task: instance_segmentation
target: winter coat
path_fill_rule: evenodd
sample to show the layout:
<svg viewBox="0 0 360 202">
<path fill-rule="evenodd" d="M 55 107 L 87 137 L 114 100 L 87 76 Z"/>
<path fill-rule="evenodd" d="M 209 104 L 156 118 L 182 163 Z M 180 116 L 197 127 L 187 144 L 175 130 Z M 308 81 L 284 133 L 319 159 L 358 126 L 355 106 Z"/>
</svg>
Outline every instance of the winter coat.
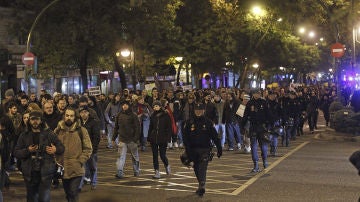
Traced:
<svg viewBox="0 0 360 202">
<path fill-rule="evenodd" d="M 150 119 L 150 124 L 148 134 L 148 141 L 153 144 L 166 144 L 171 141 L 172 131 L 172 125 L 171 120 L 169 115 L 166 111 L 162 110 L 158 110 L 160 111 L 154 111 Z"/>
<path fill-rule="evenodd" d="M 205 110 L 204 115 L 214 123 L 217 123 L 218 115 L 217 110 L 215 106 L 212 102 L 209 101 L 208 103 L 205 103 Z"/>
<path fill-rule="evenodd" d="M 115 125 L 113 133 L 112 139 L 114 142 L 118 136 L 120 142 L 129 143 L 131 142 L 138 143 L 140 139 L 140 123 L 138 118 L 136 114 L 132 112 L 131 108 L 129 106 L 129 109 L 125 111 L 121 111 L 117 116 L 115 120 Z"/>
<path fill-rule="evenodd" d="M 57 111 L 54 111 L 53 113 L 49 115 L 45 113 L 43 114 L 44 120 L 50 129 L 53 130 L 57 127 L 58 123 L 61 121 L 62 117 Z"/>
<path fill-rule="evenodd" d="M 90 138 L 86 128 L 80 126 L 80 122 L 75 122 L 72 126 L 68 127 L 63 120 L 59 122 L 58 126 L 54 131 L 60 141 L 64 144 L 65 148 L 65 152 L 61 155 L 57 156 L 57 160 L 60 164 L 64 166 L 64 174 L 63 179 L 69 179 L 74 177 L 83 176 L 85 172 L 84 166 L 87 160 L 89 159 L 92 152 L 92 146 Z"/>
<path fill-rule="evenodd" d="M 31 172 L 34 170 L 33 163 L 35 159 L 33 158 L 37 156 L 41 158 L 41 166 L 40 170 L 42 181 L 46 180 L 51 179 L 56 171 L 56 165 L 54 155 L 51 155 L 46 152 L 45 147 L 54 144 L 56 148 L 55 155 L 60 155 L 64 153 L 65 147 L 56 136 L 50 129 L 45 129 L 39 133 L 39 152 L 36 156 L 36 153 L 31 153 L 28 149 L 29 146 L 34 144 L 33 139 L 33 131 L 27 131 L 22 133 L 19 138 L 14 153 L 15 157 L 21 160 L 21 168 L 23 176 L 25 180 L 30 181 L 31 179 Z"/>
<path fill-rule="evenodd" d="M 96 154 L 98 150 L 98 146 L 100 141 L 100 126 L 98 121 L 90 117 L 89 117 L 87 121 L 85 122 L 84 123 L 81 119 L 81 126 L 85 127 L 87 129 L 91 142 L 93 151 L 91 152 L 94 154 Z"/>
<path fill-rule="evenodd" d="M 121 110 L 121 107 L 120 102 L 114 103 L 115 102 L 110 102 L 107 106 L 104 113 L 105 120 L 107 123 L 111 123 L 114 124 L 115 120 L 115 118 Z"/>
<path fill-rule="evenodd" d="M 214 104 L 217 111 L 218 116 L 217 120 L 218 121 L 214 123 L 217 124 L 222 124 L 222 120 L 224 107 L 225 103 L 223 100 L 218 101 L 220 102 L 216 102 L 216 100 Z"/>
<path fill-rule="evenodd" d="M 238 109 L 240 104 L 238 100 L 233 100 L 230 102 L 231 101 L 226 101 L 224 107 L 223 115 L 222 119 L 222 123 L 238 123 L 240 120 L 240 118 L 237 114 L 236 116 L 236 112 Z"/>
</svg>

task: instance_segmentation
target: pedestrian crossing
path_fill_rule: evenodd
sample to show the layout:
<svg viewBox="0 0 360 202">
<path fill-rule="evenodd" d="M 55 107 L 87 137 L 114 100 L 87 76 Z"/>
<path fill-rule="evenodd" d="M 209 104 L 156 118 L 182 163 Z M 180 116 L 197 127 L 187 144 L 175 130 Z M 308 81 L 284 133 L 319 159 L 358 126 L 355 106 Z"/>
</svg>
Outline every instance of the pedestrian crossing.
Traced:
<svg viewBox="0 0 360 202">
<path fill-rule="evenodd" d="M 179 148 L 168 150 L 167 153 L 172 172 L 170 176 L 166 175 L 164 167 L 159 157 L 161 179 L 152 179 L 154 172 L 152 162 L 152 154 L 149 148 L 144 152 L 139 151 L 141 172 L 139 177 L 133 177 L 132 163 L 130 155 L 127 156 L 124 172 L 126 176 L 122 179 L 115 178 L 116 170 L 115 162 L 119 155 L 116 149 L 106 149 L 106 140 L 102 140 L 98 154 L 98 184 L 96 190 L 90 190 L 90 186 L 85 185 L 80 195 L 86 195 L 90 192 L 102 192 L 103 190 L 116 189 L 123 187 L 128 188 L 150 190 L 158 190 L 182 192 L 193 192 L 197 189 L 198 184 L 192 168 L 187 168 L 181 164 L 179 157 L 183 150 Z M 312 136 L 308 135 L 298 137 L 295 141 L 291 142 L 290 147 L 279 147 L 278 150 L 279 157 L 268 157 L 269 168 L 258 173 L 250 173 L 253 165 L 251 154 L 247 154 L 241 151 L 231 151 L 223 150 L 223 156 L 219 159 L 214 157 L 213 161 L 209 163 L 206 186 L 206 193 L 222 195 L 237 195 L 266 173 L 271 175 L 271 170 L 283 160 L 288 157 L 300 147 L 304 146 Z M 9 175 L 12 182 L 10 190 L 4 190 L 4 198 L 13 201 L 24 201 L 26 195 L 26 191 L 22 176 L 19 172 L 13 172 Z M 64 192 L 61 186 L 59 189 L 52 190 L 53 201 L 62 201 L 64 198 Z M 260 163 L 261 168 L 263 163 Z"/>
</svg>

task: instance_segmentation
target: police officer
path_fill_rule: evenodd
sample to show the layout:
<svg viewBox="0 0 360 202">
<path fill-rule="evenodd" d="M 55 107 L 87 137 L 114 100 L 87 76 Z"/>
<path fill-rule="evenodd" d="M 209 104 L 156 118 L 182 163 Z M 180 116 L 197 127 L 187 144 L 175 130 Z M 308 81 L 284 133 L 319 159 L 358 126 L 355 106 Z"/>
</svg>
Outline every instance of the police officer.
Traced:
<svg viewBox="0 0 360 202">
<path fill-rule="evenodd" d="M 252 159 L 254 164 L 254 167 L 251 172 L 255 172 L 255 173 L 260 171 L 258 163 L 258 157 L 257 148 L 259 143 L 261 150 L 261 154 L 264 168 L 268 167 L 267 160 L 267 152 L 268 144 L 265 140 L 263 135 L 266 129 L 266 125 L 270 122 L 268 121 L 269 113 L 267 105 L 266 100 L 262 98 L 262 91 L 253 91 L 253 97 L 247 104 L 245 110 L 243 119 L 241 123 L 243 129 L 247 121 L 250 121 L 250 127 L 249 132 L 250 136 L 251 148 Z"/>
<path fill-rule="evenodd" d="M 277 128 L 281 127 L 281 106 L 277 100 L 277 94 L 274 92 L 270 91 L 268 96 L 267 98 L 267 102 L 268 108 L 270 112 L 269 122 L 268 129 L 272 131 L 274 131 L 276 127 Z M 274 157 L 276 156 L 277 147 L 278 143 L 278 134 L 274 132 L 273 132 L 271 137 L 270 150 L 270 155 Z"/>
<path fill-rule="evenodd" d="M 283 106 L 284 122 L 286 130 L 285 137 L 283 135 L 282 139 L 282 143 L 283 147 L 285 141 L 285 146 L 288 147 L 290 143 L 290 139 L 291 137 L 294 141 L 295 140 L 296 136 L 296 127 L 297 129 L 296 123 L 298 119 L 300 116 L 301 110 L 300 112 L 301 106 L 301 104 L 297 98 L 296 100 L 296 93 L 294 92 L 289 92 L 289 97 L 286 101 Z"/>
<path fill-rule="evenodd" d="M 205 108 L 204 104 L 200 103 L 196 103 L 194 107 L 194 112 L 195 116 L 193 118 L 186 120 L 183 131 L 184 139 L 185 151 L 188 157 L 194 164 L 193 168 L 199 184 L 196 194 L 202 197 L 205 192 L 206 174 L 207 170 L 208 162 L 212 160 L 213 153 L 211 151 L 212 146 L 211 141 L 216 145 L 218 158 L 220 158 L 222 154 L 222 149 L 221 144 L 214 126 L 211 120 L 210 120 L 204 116 L 204 112 Z"/>
</svg>

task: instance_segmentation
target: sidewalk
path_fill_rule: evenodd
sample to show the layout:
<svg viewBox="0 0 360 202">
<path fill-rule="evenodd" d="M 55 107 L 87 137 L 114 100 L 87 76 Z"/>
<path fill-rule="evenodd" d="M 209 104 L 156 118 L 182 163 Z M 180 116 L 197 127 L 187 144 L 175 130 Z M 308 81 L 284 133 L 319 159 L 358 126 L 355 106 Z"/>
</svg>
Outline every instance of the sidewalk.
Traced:
<svg viewBox="0 0 360 202">
<path fill-rule="evenodd" d="M 337 133 L 334 129 L 327 127 L 322 131 L 318 132 L 315 136 L 315 139 L 326 140 L 343 141 L 349 141 L 356 142 L 360 142 L 360 136 L 357 136 L 350 134 L 338 132 Z"/>
</svg>

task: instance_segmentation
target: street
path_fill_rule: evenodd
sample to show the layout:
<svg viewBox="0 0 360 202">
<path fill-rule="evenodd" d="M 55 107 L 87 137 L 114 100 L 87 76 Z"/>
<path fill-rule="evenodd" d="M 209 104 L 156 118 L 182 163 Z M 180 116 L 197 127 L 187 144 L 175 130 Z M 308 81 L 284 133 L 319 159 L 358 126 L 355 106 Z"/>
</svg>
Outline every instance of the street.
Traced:
<svg viewBox="0 0 360 202">
<path fill-rule="evenodd" d="M 185 167 L 181 164 L 179 157 L 183 150 L 181 149 L 168 150 L 168 156 L 172 171 L 171 176 L 166 176 L 165 170 L 160 161 L 161 180 L 153 180 L 152 155 L 149 148 L 144 152 L 140 152 L 141 172 L 140 177 L 133 177 L 130 155 L 126 161 L 125 178 L 120 180 L 114 177 L 116 169 L 115 164 L 118 154 L 116 149 L 110 150 L 105 148 L 105 139 L 102 140 L 99 152 L 98 185 L 96 190 L 91 190 L 89 185 L 85 185 L 80 195 L 80 201 L 196 201 L 324 201 L 357 201 L 360 196 L 360 179 L 355 168 L 349 163 L 348 158 L 353 151 L 360 148 L 359 142 L 341 140 L 334 138 L 318 138 L 322 136 L 328 136 L 333 135 L 319 122 L 319 129 L 312 136 L 305 127 L 305 135 L 298 137 L 295 141 L 291 142 L 290 147 L 279 147 L 279 157 L 269 157 L 269 167 L 258 174 L 249 173 L 253 165 L 251 155 L 238 151 L 225 151 L 221 159 L 215 158 L 210 162 L 207 175 L 206 194 L 201 199 L 194 193 L 198 185 L 193 170 Z M 17 172 L 12 172 L 10 178 L 12 182 L 10 189 L 4 191 L 4 201 L 25 201 L 25 188 L 21 175 Z M 60 188 L 52 191 L 52 201 L 65 201 L 64 190 Z"/>
</svg>

